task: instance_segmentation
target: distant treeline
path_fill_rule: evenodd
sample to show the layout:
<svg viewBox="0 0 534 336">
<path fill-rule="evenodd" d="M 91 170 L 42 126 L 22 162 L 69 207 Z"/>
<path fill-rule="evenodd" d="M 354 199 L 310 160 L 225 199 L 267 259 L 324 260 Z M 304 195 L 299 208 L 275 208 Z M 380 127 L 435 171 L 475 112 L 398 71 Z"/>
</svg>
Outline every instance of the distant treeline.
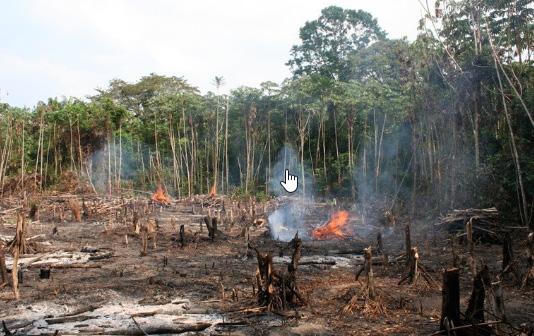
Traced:
<svg viewBox="0 0 534 336">
<path fill-rule="evenodd" d="M 259 88 L 241 87 L 228 94 L 219 94 L 225 78 L 215 77 L 213 91 L 203 95 L 183 78 L 151 74 L 134 83 L 113 79 L 108 88 L 87 99 L 49 99 L 30 110 L 0 104 L 0 191 L 7 192 L 7 185 L 20 189 L 30 175 L 42 189 L 57 185 L 65 172 L 74 172 L 101 193 L 120 188 L 150 189 L 161 182 L 174 197 L 209 192 L 214 184 L 219 193 L 266 195 L 270 193 L 269 181 L 280 150 L 286 145 L 293 148 L 303 169 L 314 182 L 314 189 L 305 192 L 378 203 L 408 213 L 445 210 L 456 207 L 497 207 L 522 223 L 532 225 L 534 186 L 534 111 L 534 71 L 532 58 L 534 30 L 533 1 L 438 1 L 419 24 L 419 37 L 414 41 L 388 39 L 370 13 L 333 7 L 324 8 L 320 17 L 305 24 L 300 31 L 301 43 L 291 49 L 288 64 L 295 75 L 281 83 L 265 82 Z"/>
</svg>

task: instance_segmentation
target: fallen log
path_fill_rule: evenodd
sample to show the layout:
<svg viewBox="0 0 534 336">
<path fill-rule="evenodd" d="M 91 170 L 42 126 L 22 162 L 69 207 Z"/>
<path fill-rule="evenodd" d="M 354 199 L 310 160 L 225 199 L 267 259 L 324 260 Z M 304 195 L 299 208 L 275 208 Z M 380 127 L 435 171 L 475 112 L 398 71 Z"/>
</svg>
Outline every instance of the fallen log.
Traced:
<svg viewBox="0 0 534 336">
<path fill-rule="evenodd" d="M 78 322 L 96 318 L 95 316 L 81 315 L 75 315 L 73 316 L 68 316 L 53 318 L 45 319 L 45 320 L 49 325 L 54 324 L 60 324 L 65 323 Z"/>
<path fill-rule="evenodd" d="M 96 333 L 98 335 L 146 335 L 175 334 L 180 334 L 190 332 L 199 332 L 208 328 L 213 324 L 205 322 L 192 325 L 175 326 L 144 326 L 142 331 L 138 327 L 134 328 L 120 329 L 112 330 L 108 330 Z"/>
<path fill-rule="evenodd" d="M 41 265 L 32 265 L 28 268 L 34 269 L 32 268 L 40 268 L 44 266 L 45 266 L 52 269 L 73 269 L 77 268 L 82 269 L 101 268 L 102 266 L 103 265 L 87 264 L 59 264 L 43 265 L 39 264 Z"/>
</svg>

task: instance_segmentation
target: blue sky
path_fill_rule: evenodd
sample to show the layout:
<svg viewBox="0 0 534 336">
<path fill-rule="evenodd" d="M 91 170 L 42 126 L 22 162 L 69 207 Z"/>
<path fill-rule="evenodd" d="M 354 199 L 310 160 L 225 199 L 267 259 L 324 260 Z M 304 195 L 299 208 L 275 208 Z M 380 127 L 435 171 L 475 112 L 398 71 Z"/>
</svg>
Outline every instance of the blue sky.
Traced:
<svg viewBox="0 0 534 336">
<path fill-rule="evenodd" d="M 53 97 L 73 96 L 81 98 L 95 93 L 94 88 L 105 88 L 111 79 L 120 78 L 132 82 L 143 76 L 153 72 L 164 75 L 182 76 L 203 92 L 213 89 L 212 80 L 215 75 L 223 75 L 226 81 L 225 91 L 242 85 L 255 86 L 266 80 L 278 82 L 289 76 L 289 70 L 285 64 L 289 57 L 289 48 L 298 42 L 299 28 L 307 21 L 318 17 L 322 8 L 332 5 L 369 11 L 392 39 L 406 36 L 412 41 L 417 35 L 416 27 L 423 12 L 418 0 L 354 0 L 334 1 L 312 0 L 278 0 L 262 1 L 240 0 L 198 0 L 192 1 L 150 0 L 5 0 L 0 3 L 0 101 L 17 106 L 34 106 L 38 101 Z"/>
</svg>

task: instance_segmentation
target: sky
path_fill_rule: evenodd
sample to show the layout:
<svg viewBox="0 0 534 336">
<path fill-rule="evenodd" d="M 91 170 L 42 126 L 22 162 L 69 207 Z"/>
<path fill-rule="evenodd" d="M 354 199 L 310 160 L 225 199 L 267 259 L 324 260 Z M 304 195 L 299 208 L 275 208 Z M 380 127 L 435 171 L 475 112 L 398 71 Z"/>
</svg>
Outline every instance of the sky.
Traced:
<svg viewBox="0 0 534 336">
<path fill-rule="evenodd" d="M 182 77 L 204 93 L 215 88 L 212 83 L 215 75 L 225 77 L 225 91 L 244 85 L 257 87 L 263 81 L 280 82 L 291 75 L 286 64 L 290 56 L 290 48 L 299 42 L 299 29 L 305 22 L 319 18 L 321 9 L 333 4 L 348 9 L 360 9 L 370 12 L 391 38 L 415 39 L 422 10 L 418 0 L 348 0 L 338 1 L 316 0 L 187 0 L 0 0 L 0 101 L 19 107 L 31 107 L 41 100 L 45 101 L 50 97 L 84 97 L 95 94 L 95 88 L 106 88 L 110 80 L 118 78 L 131 82 L 151 73 Z"/>
</svg>

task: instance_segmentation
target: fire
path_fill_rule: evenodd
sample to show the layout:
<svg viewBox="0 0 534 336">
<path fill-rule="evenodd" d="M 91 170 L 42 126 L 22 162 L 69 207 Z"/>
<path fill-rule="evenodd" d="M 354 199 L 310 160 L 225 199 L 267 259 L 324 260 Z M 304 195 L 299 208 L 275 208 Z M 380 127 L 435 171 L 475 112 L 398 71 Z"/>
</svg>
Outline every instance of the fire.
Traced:
<svg viewBox="0 0 534 336">
<path fill-rule="evenodd" d="M 217 193 L 216 189 L 216 185 L 214 183 L 211 189 L 209 194 L 211 198 L 212 198 L 216 197 Z"/>
<path fill-rule="evenodd" d="M 164 205 L 170 205 L 171 201 L 170 197 L 167 196 L 162 186 L 158 185 L 157 189 L 156 190 L 151 197 L 152 201 L 160 203 Z"/>
<path fill-rule="evenodd" d="M 330 219 L 327 223 L 317 228 L 312 231 L 312 237 L 319 240 L 332 239 L 343 239 L 348 237 L 349 235 L 344 229 L 348 223 L 349 215 L 348 211 L 340 211 L 333 214 Z"/>
</svg>

